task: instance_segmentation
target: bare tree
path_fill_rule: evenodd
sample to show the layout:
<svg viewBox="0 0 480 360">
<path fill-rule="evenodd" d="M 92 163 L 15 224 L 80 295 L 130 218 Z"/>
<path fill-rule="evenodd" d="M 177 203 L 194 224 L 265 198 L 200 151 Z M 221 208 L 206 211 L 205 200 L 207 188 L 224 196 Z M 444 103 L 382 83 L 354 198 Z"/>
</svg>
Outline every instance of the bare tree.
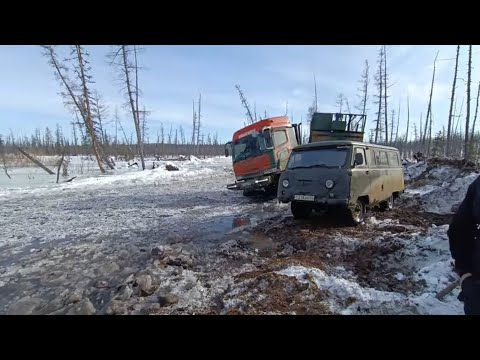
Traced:
<svg viewBox="0 0 480 360">
<path fill-rule="evenodd" d="M 479 100 L 480 94 L 480 83 L 479 81 L 478 87 L 476 103 L 475 115 L 474 116 L 473 124 L 472 128 L 470 141 L 473 143 L 475 129 L 476 121 L 478 113 Z"/>
<path fill-rule="evenodd" d="M 385 144 L 389 144 L 388 129 L 388 120 L 387 122 L 388 115 L 388 111 L 387 106 L 388 102 L 387 88 L 388 90 L 387 81 L 387 58 L 386 47 L 387 46 L 383 45 L 383 49 L 384 69 L 384 74 L 383 72 L 384 78 L 383 82 L 384 88 L 384 93 L 385 123 Z"/>
<path fill-rule="evenodd" d="M 405 143 L 408 143 L 409 139 L 408 137 L 409 133 L 409 119 L 410 115 L 409 108 L 409 97 L 407 94 L 407 126 L 406 130 Z M 415 131 L 415 141 L 417 141 L 416 126 L 414 123 Z M 405 157 L 405 152 L 404 155 Z"/>
<path fill-rule="evenodd" d="M 362 73 L 360 82 L 361 86 L 358 90 L 360 93 L 359 98 L 360 96 L 360 103 L 355 108 L 360 111 L 365 115 L 367 110 L 366 105 L 367 107 L 368 97 L 369 75 L 369 65 L 368 60 L 365 60 L 365 67 L 363 73 Z"/>
<path fill-rule="evenodd" d="M 242 104 L 246 110 L 247 112 L 246 114 L 248 118 L 249 123 L 252 124 L 255 122 L 255 121 L 250 110 L 248 103 L 239 85 L 237 85 L 235 86 L 239 94 Z"/>
<path fill-rule="evenodd" d="M 401 100 L 399 100 L 398 116 L 396 126 L 395 138 L 394 142 L 397 143 L 398 137 L 398 132 L 400 120 L 401 103 Z"/>
<path fill-rule="evenodd" d="M 375 128 L 375 137 L 374 142 L 377 143 L 380 139 L 379 134 L 381 137 L 381 131 L 382 133 L 381 126 L 382 110 L 383 88 L 384 90 L 383 83 L 383 47 L 381 47 L 377 58 L 378 68 L 377 72 L 374 79 L 375 80 L 375 84 L 378 90 L 378 94 L 374 96 L 378 99 L 375 103 L 378 104 L 377 120 L 374 122 L 376 123 Z"/>
<path fill-rule="evenodd" d="M 168 142 L 168 144 L 172 144 L 172 133 L 173 129 L 172 128 L 172 124 L 171 124 L 169 132 L 167 136 Z"/>
<path fill-rule="evenodd" d="M 185 143 L 185 135 L 184 130 L 182 125 L 180 125 L 179 129 L 180 137 L 180 141 L 183 146 Z"/>
<path fill-rule="evenodd" d="M 199 94 L 198 110 L 197 129 L 197 154 L 199 154 L 200 148 L 200 138 L 201 120 L 201 94 Z"/>
<path fill-rule="evenodd" d="M 471 67 L 472 49 L 472 45 L 469 45 L 468 67 L 467 74 L 467 101 L 466 118 L 465 131 L 464 154 L 464 158 L 468 160 L 470 155 L 469 148 L 469 130 L 470 114 L 470 110 L 471 76 Z"/>
<path fill-rule="evenodd" d="M 110 65 L 115 65 L 119 71 L 120 77 L 124 86 L 121 90 L 125 91 L 128 99 L 128 103 L 135 127 L 137 138 L 137 142 L 138 152 L 140 157 L 143 171 L 145 170 L 144 151 L 140 121 L 139 104 L 139 99 L 138 72 L 139 69 L 137 57 L 137 48 L 134 44 L 133 49 L 129 46 L 125 45 L 119 45 L 109 56 L 112 60 Z M 133 61 L 131 58 L 131 54 L 133 51 Z"/>
<path fill-rule="evenodd" d="M 394 142 L 393 141 L 393 134 L 395 119 L 395 111 L 393 108 L 391 111 L 390 129 L 390 143 Z"/>
<path fill-rule="evenodd" d="M 8 178 L 11 179 L 11 177 L 8 173 L 7 163 L 6 158 L 6 154 L 4 142 L 1 133 L 0 135 L 0 154 L 2 158 L 2 166 L 5 173 Z"/>
<path fill-rule="evenodd" d="M 62 92 L 62 96 L 66 105 L 73 107 L 80 113 L 91 139 L 92 150 L 97 160 L 98 167 L 103 174 L 105 170 L 102 163 L 102 158 L 100 148 L 97 139 L 97 135 L 94 125 L 91 108 L 91 93 L 88 85 L 92 83 L 92 78 L 89 74 L 90 69 L 88 59 L 88 54 L 81 45 L 76 45 L 71 47 L 71 54 L 72 58 L 66 60 L 66 62 L 72 62 L 77 81 L 70 80 L 67 73 L 69 69 L 66 64 L 59 61 L 53 45 L 47 46 L 42 46 L 44 50 L 44 55 L 49 59 L 49 63 L 54 69 L 56 77 L 65 88 L 67 92 Z"/>
<path fill-rule="evenodd" d="M 316 113 L 318 110 L 318 104 L 317 87 L 315 73 L 313 74 L 314 80 L 314 104 L 315 106 L 314 109 Z"/>
<path fill-rule="evenodd" d="M 342 112 L 344 97 L 343 93 L 339 93 L 337 96 L 336 103 L 334 104 L 339 107 L 339 111 L 337 112 L 341 113 L 342 113 Z"/>
<path fill-rule="evenodd" d="M 429 139 L 426 150 L 427 155 L 429 154 L 429 150 L 431 138 L 431 110 L 433 90 L 435 77 L 436 66 L 436 62 L 438 57 L 439 52 L 438 50 L 434 61 L 432 80 L 430 93 L 428 106 L 426 119 L 425 120 L 425 127 L 423 135 L 422 145 L 425 146 L 425 144 L 427 136 L 427 129 L 430 129 L 429 134 L 430 134 Z M 428 127 L 429 123 L 430 121 L 430 127 Z"/>
<path fill-rule="evenodd" d="M 102 143 L 107 143 L 107 136 L 106 131 L 104 128 L 104 121 L 108 116 L 108 109 L 103 100 L 102 96 L 96 91 L 93 92 L 92 110 L 92 114 L 96 120 L 94 122 L 99 134 L 101 135 Z"/>
<path fill-rule="evenodd" d="M 195 102 L 193 99 L 192 104 L 192 115 L 193 119 L 192 134 L 192 138 L 191 142 L 192 146 L 192 155 L 195 155 L 195 148 L 196 130 L 196 125 L 197 115 L 195 109 Z"/>
<path fill-rule="evenodd" d="M 78 145 L 78 139 L 76 127 L 77 127 L 75 122 L 71 122 L 72 128 L 72 133 L 74 142 L 74 146 L 77 147 Z"/>
<path fill-rule="evenodd" d="M 460 49 L 460 45 L 457 45 L 456 61 L 452 88 L 449 113 L 447 130 L 446 149 L 446 156 L 450 156 L 450 143 L 451 139 L 452 121 L 452 113 L 454 102 L 456 85 L 458 66 L 459 55 Z"/>
</svg>

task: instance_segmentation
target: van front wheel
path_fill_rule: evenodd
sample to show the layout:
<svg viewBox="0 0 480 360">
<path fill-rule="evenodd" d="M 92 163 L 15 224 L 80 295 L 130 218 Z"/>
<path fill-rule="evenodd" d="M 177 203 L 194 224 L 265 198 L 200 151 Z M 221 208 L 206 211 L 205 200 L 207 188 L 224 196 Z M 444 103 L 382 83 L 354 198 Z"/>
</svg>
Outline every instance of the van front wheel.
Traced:
<svg viewBox="0 0 480 360">
<path fill-rule="evenodd" d="M 293 202 L 291 204 L 291 210 L 293 215 L 295 219 L 307 219 L 310 214 L 312 210 L 313 209 L 309 206 L 304 204 Z"/>
<path fill-rule="evenodd" d="M 349 218 L 350 222 L 354 225 L 357 225 L 363 222 L 365 217 L 366 209 L 366 207 L 362 200 L 357 200 L 357 201 L 353 206 L 349 207 L 347 213 L 349 214 Z"/>
</svg>

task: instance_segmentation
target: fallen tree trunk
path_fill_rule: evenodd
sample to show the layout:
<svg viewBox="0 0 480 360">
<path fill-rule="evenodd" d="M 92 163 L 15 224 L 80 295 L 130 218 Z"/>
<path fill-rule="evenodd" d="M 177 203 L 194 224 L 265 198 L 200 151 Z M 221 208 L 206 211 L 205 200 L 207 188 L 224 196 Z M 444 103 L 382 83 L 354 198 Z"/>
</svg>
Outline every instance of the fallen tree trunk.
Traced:
<svg viewBox="0 0 480 360">
<path fill-rule="evenodd" d="M 19 147 L 17 147 L 18 150 L 30 160 L 38 166 L 40 167 L 48 173 L 52 175 L 54 175 L 54 172 L 43 165 L 42 163 L 35 159 Z"/>
<path fill-rule="evenodd" d="M 7 177 L 10 179 L 11 179 L 11 177 L 8 173 L 8 169 L 7 169 L 6 165 L 3 165 L 3 168 Z"/>
</svg>

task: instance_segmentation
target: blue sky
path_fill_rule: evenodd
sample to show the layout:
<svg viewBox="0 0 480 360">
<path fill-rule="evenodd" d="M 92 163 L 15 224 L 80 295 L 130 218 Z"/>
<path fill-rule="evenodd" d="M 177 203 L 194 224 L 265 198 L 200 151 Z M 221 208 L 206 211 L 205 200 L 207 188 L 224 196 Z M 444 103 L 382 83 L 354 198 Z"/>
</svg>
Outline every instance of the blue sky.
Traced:
<svg viewBox="0 0 480 360">
<path fill-rule="evenodd" d="M 370 62 L 372 78 L 369 93 L 374 94 L 373 80 L 378 46 L 266 46 L 262 45 L 248 46 L 159 46 L 145 46 L 139 61 L 144 68 L 140 74 L 141 101 L 151 113 L 148 119 L 149 137 L 154 141 L 161 121 L 165 128 L 183 126 L 188 140 L 191 136 L 192 100 L 202 93 L 203 132 L 213 134 L 217 131 L 221 141 L 227 141 L 235 130 L 242 127 L 247 118 L 234 85 L 239 84 L 252 107 L 256 104 L 257 112 L 263 114 L 266 109 L 268 116 L 283 115 L 288 100 L 289 115 L 297 122 L 304 116 L 313 100 L 313 72 L 317 80 L 319 111 L 339 111 L 335 104 L 338 93 L 343 93 L 348 99 L 351 107 L 358 103 L 357 90 L 365 59 Z M 0 134 L 31 135 L 37 127 L 43 131 L 47 125 L 53 130 L 58 122 L 70 135 L 72 115 L 64 106 L 59 95 L 60 87 L 39 46 L 0 46 Z M 406 99 L 409 94 L 411 121 L 419 122 L 420 114 L 426 115 L 434 57 L 439 49 L 439 59 L 451 59 L 437 62 L 437 71 L 432 103 L 434 131 L 438 131 L 447 121 L 456 49 L 456 45 L 432 46 L 388 45 L 388 64 L 391 82 L 389 107 L 397 109 L 402 101 L 400 133 L 406 129 Z M 107 46 L 86 46 L 91 54 L 90 58 L 96 89 L 103 95 L 113 116 L 115 106 L 119 107 L 122 123 L 129 135 L 133 130 L 132 122 L 121 105 L 125 102 L 105 55 L 111 50 Z M 471 110 L 473 115 L 480 74 L 476 65 L 480 56 L 480 46 L 473 47 L 472 97 Z M 466 80 L 468 46 L 462 46 L 458 76 Z M 459 108 L 462 98 L 466 99 L 466 86 L 460 79 L 457 90 Z M 375 111 L 371 96 L 367 121 L 372 124 Z"/>
</svg>

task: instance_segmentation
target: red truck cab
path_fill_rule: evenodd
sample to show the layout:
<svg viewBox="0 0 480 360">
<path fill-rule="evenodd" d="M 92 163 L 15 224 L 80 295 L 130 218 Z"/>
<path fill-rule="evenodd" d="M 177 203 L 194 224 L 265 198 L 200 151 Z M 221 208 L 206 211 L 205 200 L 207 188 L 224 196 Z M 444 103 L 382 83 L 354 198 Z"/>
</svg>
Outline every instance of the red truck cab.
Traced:
<svg viewBox="0 0 480 360">
<path fill-rule="evenodd" d="M 289 158 L 292 148 L 300 144 L 300 124 L 291 124 L 287 116 L 281 116 L 261 120 L 236 131 L 233 135 L 232 141 L 227 143 L 225 147 L 225 152 L 226 156 L 232 156 L 233 169 L 236 179 L 235 183 L 227 185 L 227 188 L 231 190 L 243 190 L 245 196 L 247 196 L 257 191 L 261 191 L 269 193 L 275 193 L 277 189 L 278 181 L 281 172 L 285 170 L 286 164 Z"/>
</svg>

